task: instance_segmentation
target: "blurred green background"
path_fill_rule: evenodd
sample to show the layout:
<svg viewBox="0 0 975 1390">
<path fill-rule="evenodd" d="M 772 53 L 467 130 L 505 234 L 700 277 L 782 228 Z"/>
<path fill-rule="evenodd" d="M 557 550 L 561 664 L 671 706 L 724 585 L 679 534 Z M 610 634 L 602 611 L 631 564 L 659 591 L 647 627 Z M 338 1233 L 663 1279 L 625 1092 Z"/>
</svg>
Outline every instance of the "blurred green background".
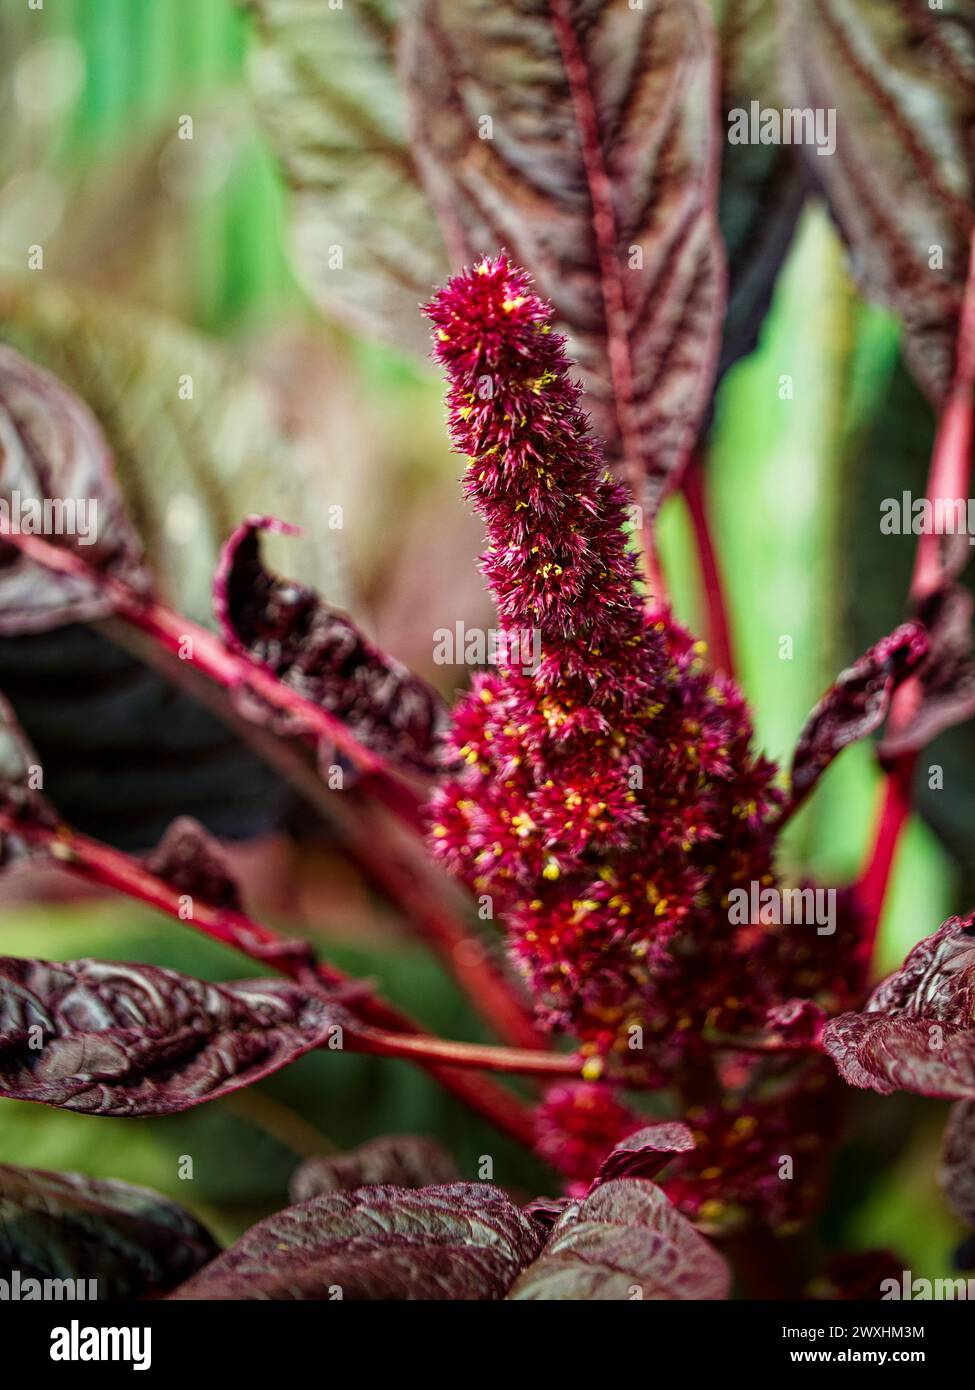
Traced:
<svg viewBox="0 0 975 1390">
<path fill-rule="evenodd" d="M 40 13 L 6 1 L 0 20 L 0 92 L 7 147 L 0 160 L 0 325 L 5 339 L 117 400 L 190 357 L 222 393 L 218 428 L 204 401 L 197 436 L 162 438 L 151 394 L 130 430 L 120 469 L 131 504 L 176 600 L 203 619 L 214 551 L 229 520 L 249 509 L 275 511 L 308 527 L 300 572 L 349 605 L 390 649 L 431 676 L 429 633 L 456 617 L 452 588 L 477 612 L 476 531 L 463 519 L 436 380 L 416 364 L 321 319 L 288 270 L 286 192 L 250 112 L 244 78 L 249 22 L 229 0 L 48 0 Z M 719 395 L 709 461 L 718 549 L 727 580 L 742 683 L 755 708 L 758 743 L 785 760 L 807 712 L 838 670 L 902 616 L 910 546 L 876 553 L 878 500 L 923 478 L 933 422 L 901 369 L 897 326 L 858 298 L 845 272 L 842 250 L 821 206 L 807 206 L 757 350 L 728 374 Z M 446 1134 L 468 1176 L 482 1153 L 496 1155 L 495 1178 L 530 1189 L 542 1175 L 408 1067 L 332 1055 L 308 1058 L 237 1105 L 209 1106 L 170 1121 L 102 1121 L 0 1102 L 0 1160 L 122 1177 L 177 1196 L 227 1237 L 282 1201 L 298 1152 L 348 1145 L 387 1129 Z M 939 1105 L 857 1097 L 859 1111 L 824 1228 L 830 1240 L 896 1245 L 917 1274 L 942 1275 L 959 1237 L 934 1189 Z M 9 954 L 133 957 L 220 978 L 242 973 L 236 958 L 124 903 L 7 904 L 0 929 Z M 871 747 L 846 751 L 788 834 L 787 864 L 841 884 L 853 876 L 869 839 L 879 778 Z M 917 817 L 905 841 L 883 925 L 882 967 L 893 968 L 911 945 L 962 903 L 967 884 L 934 833 Z M 329 949 L 342 966 L 374 978 L 431 1026 L 458 1037 L 478 1033 L 440 970 L 403 938 L 355 940 L 339 906 Z M 662 524 L 662 551 L 679 616 L 698 624 L 697 580 L 682 501 L 668 502 Z M 338 499 L 353 514 L 339 546 L 327 529 L 326 507 Z M 181 549 L 180 517 L 205 518 L 207 545 Z M 178 123 L 194 118 L 193 159 L 175 158 Z M 44 276 L 25 272 L 27 246 L 44 245 Z M 193 1182 L 176 1178 L 182 1154 L 195 1157 Z M 946 797 L 962 797 L 946 761 Z"/>
</svg>

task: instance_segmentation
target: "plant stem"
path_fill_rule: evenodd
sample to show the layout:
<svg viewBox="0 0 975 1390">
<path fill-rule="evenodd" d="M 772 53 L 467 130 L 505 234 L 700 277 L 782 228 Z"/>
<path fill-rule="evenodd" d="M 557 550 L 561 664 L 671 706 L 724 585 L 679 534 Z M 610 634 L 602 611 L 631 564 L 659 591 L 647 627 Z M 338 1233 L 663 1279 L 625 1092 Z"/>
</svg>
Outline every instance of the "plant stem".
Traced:
<svg viewBox="0 0 975 1390">
<path fill-rule="evenodd" d="M 582 1065 L 579 1059 L 570 1054 L 558 1054 L 452 1041 L 426 1035 L 399 1033 L 369 1027 L 354 1034 L 355 1051 L 424 1062 L 428 1060 L 441 1064 L 487 1069 L 497 1072 L 540 1077 L 580 1077 Z"/>
<path fill-rule="evenodd" d="M 330 712 L 297 693 L 266 668 L 246 655 L 232 651 L 219 637 L 150 596 L 142 595 L 111 577 L 92 570 L 75 552 L 34 535 L 2 531 L 3 539 L 42 566 L 104 594 L 116 616 L 135 626 L 180 660 L 191 665 L 231 694 L 250 692 L 294 724 L 284 731 L 317 744 L 324 739 L 343 754 L 369 784 L 370 790 L 413 824 L 418 824 L 418 797 L 405 774 L 363 744 Z"/>
<path fill-rule="evenodd" d="M 885 777 L 872 845 L 866 865 L 856 886 L 856 896 L 864 916 L 864 933 L 857 952 L 864 974 L 868 976 L 875 947 L 879 924 L 901 836 L 911 813 L 911 791 L 916 755 L 906 754 L 898 758 Z"/>
<path fill-rule="evenodd" d="M 927 485 L 927 496 L 936 517 L 940 503 L 968 496 L 971 480 L 973 425 L 973 394 L 975 390 L 975 231 L 970 242 L 968 276 L 959 320 L 954 377 L 939 423 Z M 918 755 L 912 751 L 901 754 L 887 771 L 874 839 L 854 891 L 865 912 L 864 967 L 868 972 L 880 919 L 900 839 L 911 812 L 911 785 Z M 908 597 L 916 606 L 952 577 L 951 565 L 947 565 L 935 527 L 920 536 Z M 892 733 L 906 727 L 919 702 L 921 689 L 918 677 L 911 677 L 896 693 L 889 722 Z"/>
<path fill-rule="evenodd" d="M 634 387 L 629 330 L 622 276 L 618 256 L 618 241 L 612 184 L 604 161 L 598 120 L 585 55 L 576 33 L 567 0 L 550 0 L 551 17 L 562 57 L 579 134 L 580 148 L 592 206 L 592 222 L 599 270 L 606 329 L 606 344 L 624 467 L 636 503 L 641 509 L 641 532 L 644 560 L 655 599 L 665 602 L 661 571 L 656 563 L 651 518 L 645 515 L 646 477 L 642 464 L 639 432 L 635 416 Z"/>
<path fill-rule="evenodd" d="M 685 475 L 682 486 L 695 537 L 707 623 L 705 635 L 708 643 L 712 666 L 734 677 L 733 646 L 725 590 L 709 523 L 709 507 L 701 455 L 698 451 L 693 457 Z"/>
<path fill-rule="evenodd" d="M 252 1088 L 231 1093 L 222 1100 L 222 1105 L 303 1159 L 335 1153 L 338 1147 L 328 1138 L 289 1107 L 265 1093 Z"/>
<path fill-rule="evenodd" d="M 195 928 L 262 965 L 270 965 L 309 989 L 342 1003 L 362 1021 L 349 1038 L 353 1050 L 415 1060 L 452 1091 L 509 1134 L 531 1145 L 535 1133 L 530 1112 L 513 1096 L 479 1078 L 459 1077 L 455 1068 L 488 1069 L 532 1075 L 580 1075 L 580 1062 L 572 1057 L 450 1041 L 424 1035 L 411 1020 L 331 965 L 315 961 L 308 943 L 282 940 L 277 934 L 238 911 L 212 907 L 178 891 L 125 854 L 78 833 L 63 824 L 53 827 L 22 821 L 7 812 L 0 812 L 0 830 L 46 849 L 53 859 L 80 878 L 125 894 Z"/>
<path fill-rule="evenodd" d="M 447 896 L 454 888 L 435 864 L 413 852 L 414 847 L 403 832 L 381 808 L 362 806 L 346 826 L 346 835 L 352 838 L 365 874 L 404 911 L 422 939 L 428 943 L 486 1022 L 510 1046 L 527 1049 L 546 1049 L 550 1044 L 537 1030 L 531 1017 L 512 985 L 487 954 L 479 940 L 468 931 Z M 383 844 L 382 854 L 368 856 L 368 845 Z"/>
<path fill-rule="evenodd" d="M 339 719 L 297 694 L 257 663 L 230 650 L 217 636 L 153 599 L 148 599 L 115 580 L 93 573 L 79 557 L 36 536 L 5 534 L 6 538 L 39 564 L 88 585 L 96 584 L 114 606 L 113 635 L 119 641 L 118 628 L 126 624 L 173 663 L 196 672 L 230 696 L 246 689 L 297 720 L 294 733 L 331 740 L 363 774 L 357 790 L 374 797 L 412 829 L 420 829 L 422 819 L 416 794 L 399 772 L 358 742 Z M 425 941 L 432 944 L 474 1007 L 508 1045 L 536 1049 L 547 1047 L 513 987 L 485 956 L 482 948 L 465 926 L 460 911 L 447 901 L 448 883 L 418 851 L 414 841 L 401 838 L 397 852 L 387 852 L 387 843 L 399 828 L 391 822 L 377 825 L 362 805 L 357 815 L 344 817 L 345 837 L 354 844 L 361 868 L 401 908 Z M 142 660 L 151 660 L 145 640 L 135 647 Z M 307 794 L 310 781 L 305 777 L 302 790 Z"/>
<path fill-rule="evenodd" d="M 936 516 L 939 503 L 967 497 L 971 479 L 973 419 L 972 415 L 975 386 L 975 233 L 972 235 L 968 278 L 959 321 L 954 378 L 939 423 L 928 480 L 927 495 Z M 910 592 L 911 598 L 916 601 L 924 599 L 939 586 L 946 576 L 940 541 L 935 527 L 919 538 Z"/>
</svg>

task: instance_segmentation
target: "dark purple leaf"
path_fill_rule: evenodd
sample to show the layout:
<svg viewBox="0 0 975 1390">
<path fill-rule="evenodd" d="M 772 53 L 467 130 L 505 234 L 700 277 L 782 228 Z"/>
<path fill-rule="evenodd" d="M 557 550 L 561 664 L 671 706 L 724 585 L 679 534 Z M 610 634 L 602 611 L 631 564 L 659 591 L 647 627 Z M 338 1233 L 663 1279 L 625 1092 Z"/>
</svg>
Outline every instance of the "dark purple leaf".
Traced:
<svg viewBox="0 0 975 1390">
<path fill-rule="evenodd" d="M 725 139 L 721 155 L 720 225 L 728 256 L 729 296 L 718 376 L 753 349 L 770 301 L 776 277 L 791 243 L 805 197 L 806 182 L 794 147 L 781 144 L 734 144 Z M 758 100 L 763 109 L 781 108 L 779 32 L 776 20 L 776 0 L 727 0 L 721 15 L 719 30 L 722 74 L 722 104 L 726 130 L 728 113 L 750 109 L 751 101 Z"/>
<path fill-rule="evenodd" d="M 213 1263 L 171 1296 L 180 1299 L 305 1299 L 388 1300 L 492 1300 L 502 1298 L 521 1268 L 534 1257 L 542 1240 L 536 1227 L 498 1188 L 488 1184 L 458 1183 L 415 1190 L 386 1186 L 367 1186 L 352 1192 L 330 1193 L 286 1210 L 259 1223 Z"/>
<path fill-rule="evenodd" d="M 147 191 L 139 185 L 142 172 L 160 194 L 158 156 L 164 131 L 156 126 L 156 158 L 133 170 L 131 159 L 116 161 L 116 176 L 126 185 L 111 209 L 114 232 L 100 238 L 101 273 L 112 280 L 113 295 L 94 294 L 51 274 L 5 277 L 0 285 L 0 339 L 51 373 L 90 408 L 108 443 L 120 489 L 168 604 L 198 622 L 209 614 L 211 581 L 222 540 L 242 513 L 263 505 L 271 492 L 285 509 L 302 499 L 309 532 L 320 534 L 329 486 L 310 489 L 278 403 L 265 384 L 243 368 L 233 348 L 144 308 L 121 307 L 114 293 L 128 257 L 146 268 L 139 219 L 127 217 L 126 205 Z M 85 833 L 132 852 L 154 846 L 176 814 L 193 814 L 215 834 L 239 840 L 282 828 L 296 798 L 214 710 L 213 686 L 130 628 L 112 628 L 127 650 L 92 628 L 72 625 L 0 640 L 0 683 L 46 767 L 49 796 L 63 816 Z M 90 219 L 80 232 L 69 208 L 62 222 L 69 260 L 94 230 Z M 302 558 L 318 581 L 333 569 L 335 547 L 321 546 Z M 83 210 L 92 211 L 91 170 L 78 171 L 78 186 L 89 193 Z M 192 377 L 192 398 L 172 384 Z"/>
<path fill-rule="evenodd" d="M 192 817 L 180 817 L 171 824 L 159 844 L 145 860 L 146 868 L 181 894 L 187 894 L 214 907 L 239 911 L 241 907 L 239 887 L 228 867 L 217 842 Z"/>
<path fill-rule="evenodd" d="M 795 801 L 803 799 L 842 749 L 876 731 L 886 718 L 895 687 L 916 669 L 927 653 L 928 643 L 923 629 L 917 623 L 906 623 L 880 641 L 840 675 L 811 713 L 799 737 L 792 763 L 792 796 Z"/>
<path fill-rule="evenodd" d="M 404 23 L 402 49 L 417 159 L 457 266 L 504 249 L 535 278 L 540 294 L 552 303 L 584 377 L 596 432 L 607 441 L 609 458 L 624 465 L 649 516 L 676 480 L 699 431 L 713 385 L 723 312 L 723 257 L 716 225 L 718 139 L 714 42 L 710 18 L 697 0 L 647 0 L 639 9 L 602 0 L 526 0 L 500 6 L 483 0 L 423 0 Z"/>
<path fill-rule="evenodd" d="M 314 973 L 316 957 L 312 944 L 304 940 L 275 937 L 269 941 L 256 936 L 252 925 L 243 912 L 239 886 L 231 872 L 219 844 L 192 818 L 182 817 L 170 825 L 160 844 L 145 858 L 144 866 L 184 898 L 202 904 L 219 915 L 225 934 L 246 954 L 296 978 L 295 969 L 301 967 L 310 975 Z"/>
<path fill-rule="evenodd" d="M 959 1220 L 975 1230 L 975 1102 L 963 1101 L 953 1106 L 945 1132 L 939 1174 L 939 1182 L 946 1199 Z"/>
<path fill-rule="evenodd" d="M 215 582 L 215 609 L 228 645 L 258 661 L 298 694 L 339 717 L 365 745 L 413 770 L 430 771 L 436 766 L 436 746 L 446 714 L 441 699 L 428 685 L 368 642 L 346 616 L 330 608 L 311 590 L 293 581 L 279 580 L 264 568 L 260 553 L 260 532 L 268 530 L 292 534 L 294 529 L 272 518 L 252 516 L 239 526 L 225 545 Z"/>
<path fill-rule="evenodd" d="M 132 1298 L 169 1291 L 218 1255 L 220 1248 L 202 1225 L 175 1203 L 147 1189 L 119 1181 L 2 1166 L 0 1170 L 0 1271 L 9 1281 L 18 1270 L 21 1283 L 20 1298 L 30 1296 L 22 1284 L 25 1279 L 94 1280 L 94 1290 L 79 1294 L 104 1299 Z"/>
<path fill-rule="evenodd" d="M 810 999 L 802 998 L 791 998 L 784 1003 L 771 1008 L 766 1015 L 765 1026 L 768 1035 L 782 1048 L 793 1046 L 800 1050 L 815 1044 L 821 1033 L 827 1015 L 821 1005 Z"/>
<path fill-rule="evenodd" d="M 6 347 L 0 347 L 0 497 L 7 529 L 41 536 L 44 540 L 71 551 L 91 569 L 91 582 L 55 573 L 25 557 L 10 543 L 0 543 L 0 635 L 45 631 L 71 621 L 105 617 L 112 612 L 113 602 L 100 586 L 99 578 L 106 575 L 147 593 L 153 581 L 145 565 L 141 545 L 128 520 L 115 479 L 113 460 L 98 424 L 85 405 L 53 376 Z"/>
<path fill-rule="evenodd" d="M 136 1116 L 173 1114 L 248 1086 L 336 1037 L 346 1018 L 340 1009 L 287 983 L 256 980 L 212 985 L 154 966 L 85 960 L 57 963 L 0 957 L 0 1095 L 101 1115 Z"/>
<path fill-rule="evenodd" d="M 565 1209 L 569 1206 L 572 1199 L 568 1197 L 537 1197 L 525 1204 L 522 1209 L 537 1225 L 547 1232 L 551 1230 L 557 1220 Z"/>
<path fill-rule="evenodd" d="M 790 107 L 836 110 L 836 151 L 827 157 L 806 148 L 808 166 L 822 185 L 851 251 L 853 273 L 867 294 L 896 312 L 904 324 L 906 354 L 916 376 L 933 400 L 942 401 L 952 380 L 958 316 L 966 277 L 975 185 L 975 10 L 970 0 L 934 7 L 925 0 L 788 0 L 784 50 L 790 61 L 786 92 Z"/>
<path fill-rule="evenodd" d="M 57 818 L 42 792 L 43 774 L 35 753 L 26 739 L 8 702 L 0 695 L 0 809 L 5 817 L 18 824 L 55 826 Z M 13 828 L 0 830 L 0 867 L 31 852 L 31 845 Z"/>
<path fill-rule="evenodd" d="M 258 114 L 290 188 L 291 246 L 299 276 L 321 309 L 400 347 L 426 355 L 428 340 L 415 308 L 446 275 L 446 257 L 439 228 L 415 169 L 406 135 L 405 104 L 397 86 L 393 62 L 394 31 L 389 0 L 358 0 L 354 5 L 294 4 L 292 0 L 250 0 L 256 27 L 248 69 Z"/>
<path fill-rule="evenodd" d="M 901 969 L 876 988 L 862 1013 L 846 1013 L 826 1023 L 822 1042 L 847 1083 L 887 1094 L 900 1089 L 929 1096 L 956 1099 L 975 1099 L 975 915 L 964 919 L 952 918 L 913 948 Z"/>
<path fill-rule="evenodd" d="M 918 611 L 918 619 L 928 635 L 929 653 L 919 669 L 920 699 L 909 721 L 904 727 L 886 735 L 879 748 L 881 761 L 888 762 L 903 754 L 921 749 L 942 732 L 971 718 L 975 711 L 975 662 L 972 650 L 972 618 L 974 601 L 968 591 L 950 582 L 927 597 Z"/>
<path fill-rule="evenodd" d="M 46 793 L 61 815 L 80 831 L 129 852 L 144 851 L 157 844 L 176 815 L 190 813 L 224 839 L 246 839 L 282 826 L 294 804 L 294 795 L 258 756 L 212 711 L 93 628 L 74 623 L 50 632 L 0 639 L 0 687 L 9 699 L 44 768 Z M 173 659 L 183 679 L 187 679 L 186 664 Z"/>
<path fill-rule="evenodd" d="M 379 1184 L 407 1188 L 414 1188 L 455 1182 L 459 1176 L 453 1158 L 434 1141 L 416 1136 L 380 1136 L 351 1151 L 330 1156 L 311 1158 L 302 1164 L 292 1177 L 289 1192 L 292 1202 L 301 1203 L 323 1194 Z"/>
<path fill-rule="evenodd" d="M 520 1275 L 507 1297 L 519 1300 L 711 1300 L 728 1298 L 731 1279 L 725 1259 L 689 1223 L 655 1184 L 638 1179 L 603 1182 L 583 1202 L 574 1202 L 562 1213 L 538 1259 Z"/>
<path fill-rule="evenodd" d="M 608 1181 L 624 1178 L 653 1179 L 676 1154 L 691 1151 L 695 1146 L 693 1135 L 687 1125 L 679 1122 L 653 1124 L 634 1132 L 617 1144 L 601 1163 L 590 1190 Z"/>
</svg>

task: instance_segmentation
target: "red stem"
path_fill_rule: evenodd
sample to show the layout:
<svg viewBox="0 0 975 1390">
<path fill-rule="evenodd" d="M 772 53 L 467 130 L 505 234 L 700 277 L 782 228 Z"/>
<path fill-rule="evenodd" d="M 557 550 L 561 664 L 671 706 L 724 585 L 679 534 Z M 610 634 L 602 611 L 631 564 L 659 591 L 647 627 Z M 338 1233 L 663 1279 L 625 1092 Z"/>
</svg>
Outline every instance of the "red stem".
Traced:
<svg viewBox="0 0 975 1390">
<path fill-rule="evenodd" d="M 939 423 L 928 481 L 927 496 L 935 511 L 938 503 L 967 497 L 971 478 L 973 422 L 972 418 L 973 392 L 975 388 L 975 233 L 973 233 L 968 278 L 959 322 L 954 379 Z M 919 538 L 910 592 L 911 598 L 916 601 L 924 599 L 939 586 L 945 576 L 940 537 L 933 528 Z"/>
<path fill-rule="evenodd" d="M 634 385 L 626 304 L 618 252 L 618 240 L 612 183 L 605 165 L 598 122 L 585 56 L 574 28 L 568 0 L 549 0 L 553 25 L 560 48 L 579 133 L 580 148 L 592 205 L 592 217 L 606 327 L 608 357 L 624 466 L 636 502 L 642 509 L 645 495 L 645 476 L 641 461 L 641 450 L 634 405 Z M 648 575 L 655 599 L 663 603 L 666 599 L 661 571 L 656 562 L 651 520 L 643 516 L 642 539 Z"/>
<path fill-rule="evenodd" d="M 695 452 L 682 483 L 696 543 L 707 622 L 706 631 L 712 666 L 734 677 L 733 646 L 725 590 L 709 523 L 709 509 L 701 455 Z"/>
<path fill-rule="evenodd" d="M 412 828 L 421 828 L 420 808 L 414 791 L 398 771 L 360 743 L 335 716 L 297 694 L 266 669 L 246 656 L 231 651 L 220 638 L 155 600 L 137 594 L 118 581 L 93 572 L 75 553 L 34 536 L 4 532 L 4 537 L 34 561 L 89 586 L 95 583 L 113 605 L 117 616 L 169 653 L 230 693 L 246 689 L 296 719 L 296 731 L 317 744 L 322 737 L 331 740 L 363 774 L 360 789 L 375 797 Z M 411 846 L 403 845 L 397 855 L 385 848 L 396 827 L 370 825 L 363 836 L 360 822 L 346 818 L 345 828 L 367 873 L 401 908 L 437 952 L 475 1008 L 505 1042 L 516 1048 L 547 1048 L 512 985 L 483 954 L 481 946 L 443 900 L 445 885 L 425 863 L 417 866 Z"/>
<path fill-rule="evenodd" d="M 885 778 L 872 846 L 866 865 L 856 886 L 856 896 L 864 916 L 864 935 L 857 950 L 865 975 L 869 975 L 881 915 L 902 833 L 911 813 L 911 791 L 916 755 L 908 753 L 897 759 Z"/>
<path fill-rule="evenodd" d="M 517 1099 L 484 1079 L 458 1075 L 454 1068 L 478 1068 L 532 1075 L 579 1076 L 581 1063 L 570 1055 L 541 1053 L 445 1040 L 426 1035 L 407 1017 L 329 964 L 314 961 L 305 943 L 284 941 L 271 930 L 240 912 L 214 907 L 183 894 L 125 854 L 62 825 L 51 827 L 20 821 L 8 813 L 0 812 L 0 830 L 47 849 L 53 858 L 78 877 L 136 899 L 237 950 L 261 965 L 269 965 L 314 991 L 324 988 L 364 1022 L 348 1038 L 353 1050 L 417 1061 L 450 1090 L 506 1132 L 529 1144 L 535 1140 L 531 1114 Z"/>
<path fill-rule="evenodd" d="M 92 570 L 75 552 L 31 534 L 14 533 L 4 528 L 2 537 L 40 565 L 104 593 L 116 614 L 155 640 L 159 645 L 230 692 L 248 690 L 294 721 L 294 733 L 315 745 L 325 739 L 346 757 L 369 784 L 368 788 L 411 823 L 418 824 L 418 797 L 404 774 L 372 750 L 365 747 L 338 718 L 285 685 L 275 674 L 245 654 L 233 652 L 219 637 L 151 597 L 143 596 L 114 578 Z"/>
<path fill-rule="evenodd" d="M 970 242 L 969 268 L 957 333 L 955 374 L 939 423 L 928 480 L 927 497 L 936 516 L 939 503 L 967 497 L 971 480 L 973 425 L 972 413 L 975 388 L 975 231 Z M 899 756 L 887 773 L 874 838 L 855 890 L 866 916 L 866 935 L 863 947 L 865 968 L 868 968 L 900 838 L 911 811 L 911 786 L 917 755 L 910 751 Z M 919 538 L 909 597 L 915 606 L 951 577 L 943 556 L 941 539 L 934 528 Z M 906 727 L 920 699 L 921 687 L 915 676 L 897 690 L 889 722 L 891 733 Z"/>
<path fill-rule="evenodd" d="M 420 935 L 438 955 L 459 986 L 502 1040 L 515 1047 L 526 1049 L 548 1049 L 549 1043 L 537 1030 L 531 1016 L 511 984 L 486 954 L 484 948 L 443 900 L 444 891 L 451 886 L 434 864 L 411 853 L 412 847 L 398 826 L 389 823 L 389 817 L 363 806 L 360 816 L 343 827 L 367 876 L 405 912 Z M 382 843 L 383 854 L 367 856 L 368 844 Z"/>
</svg>

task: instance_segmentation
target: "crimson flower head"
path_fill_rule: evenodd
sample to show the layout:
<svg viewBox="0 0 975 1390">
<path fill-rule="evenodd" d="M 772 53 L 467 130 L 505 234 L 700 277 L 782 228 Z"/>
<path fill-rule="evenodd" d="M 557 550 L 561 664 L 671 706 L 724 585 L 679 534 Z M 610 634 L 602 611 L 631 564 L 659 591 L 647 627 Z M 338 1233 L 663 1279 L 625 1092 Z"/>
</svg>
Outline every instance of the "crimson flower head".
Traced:
<svg viewBox="0 0 975 1390">
<path fill-rule="evenodd" d="M 769 786 L 775 768 L 750 752 L 751 724 L 735 683 L 708 670 L 699 645 L 659 606 L 648 606 L 627 532 L 627 493 L 608 471 L 581 407 L 562 336 L 553 330 L 551 309 L 533 292 L 530 278 L 502 254 L 451 280 L 426 310 L 434 325 L 435 353 L 447 376 L 451 438 L 468 459 L 465 492 L 486 523 L 488 546 L 481 564 L 504 628 L 538 632 L 541 656 L 533 670 L 509 664 L 479 675 L 455 709 L 449 751 L 464 769 L 438 792 L 432 805 L 432 842 L 436 853 L 479 894 L 491 894 L 504 914 L 510 951 L 526 977 L 542 1022 L 574 1032 L 589 1055 L 588 1075 L 600 1075 L 608 1053 L 645 1083 L 664 1079 L 690 1033 L 740 1007 L 753 942 L 741 943 L 728 920 L 727 895 L 735 886 L 772 882 L 772 837 L 765 824 L 779 794 Z"/>
</svg>

